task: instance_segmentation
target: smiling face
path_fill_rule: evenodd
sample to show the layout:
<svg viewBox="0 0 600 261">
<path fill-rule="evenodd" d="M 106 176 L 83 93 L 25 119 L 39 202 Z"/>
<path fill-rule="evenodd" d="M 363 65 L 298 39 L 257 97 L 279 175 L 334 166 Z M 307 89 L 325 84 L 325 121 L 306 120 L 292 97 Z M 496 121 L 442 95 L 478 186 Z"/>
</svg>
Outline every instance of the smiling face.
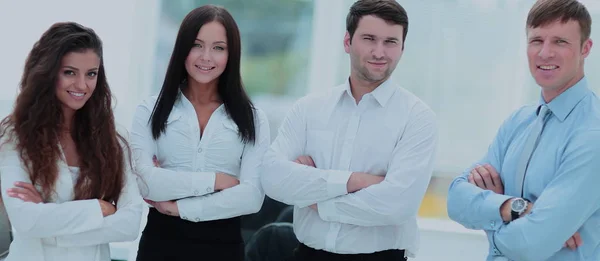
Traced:
<svg viewBox="0 0 600 261">
<path fill-rule="evenodd" d="M 388 79 L 396 67 L 403 53 L 403 25 L 391 24 L 382 19 L 372 15 L 368 15 L 361 18 L 351 40 L 349 33 L 346 33 L 344 44 L 345 50 L 350 56 L 352 69 L 351 74 L 356 78 L 369 83 L 375 83 L 382 82 Z"/>
<path fill-rule="evenodd" d="M 56 84 L 56 95 L 58 99 L 62 104 L 64 115 L 71 115 L 76 111 L 82 108 L 92 95 L 96 87 L 97 81 L 97 76 L 100 65 L 100 58 L 93 50 L 86 50 L 82 52 L 70 52 L 63 56 L 61 63 L 61 67 L 58 74 Z"/>
<path fill-rule="evenodd" d="M 592 44 L 591 40 L 587 39 L 582 43 L 581 31 L 578 22 L 574 20 L 570 20 L 565 23 L 558 21 L 553 22 L 549 24 L 535 28 L 527 28 L 527 34 L 528 42 L 527 53 L 530 71 L 536 82 L 542 87 L 542 91 L 545 99 L 548 102 L 561 93 L 578 82 L 584 75 L 584 60 L 589 54 Z"/>
<path fill-rule="evenodd" d="M 202 26 L 198 33 L 193 46 L 188 55 L 185 62 L 185 67 L 189 75 L 188 80 L 191 81 L 195 81 L 201 84 L 206 84 L 215 82 L 226 68 L 228 59 L 227 38 L 226 31 L 223 25 L 219 22 L 213 21 Z"/>
</svg>

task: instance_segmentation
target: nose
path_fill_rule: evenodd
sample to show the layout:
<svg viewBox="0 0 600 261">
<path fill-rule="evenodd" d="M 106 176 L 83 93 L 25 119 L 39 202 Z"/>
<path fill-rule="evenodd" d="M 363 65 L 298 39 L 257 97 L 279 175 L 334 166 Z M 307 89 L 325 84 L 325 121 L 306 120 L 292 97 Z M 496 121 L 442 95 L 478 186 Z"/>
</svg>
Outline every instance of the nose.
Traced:
<svg viewBox="0 0 600 261">
<path fill-rule="evenodd" d="M 375 59 L 382 59 L 385 57 L 385 53 L 383 44 L 382 43 L 378 43 L 374 45 L 371 53 Z"/>
<path fill-rule="evenodd" d="M 542 46 L 539 52 L 538 51 L 538 56 L 543 59 L 548 59 L 554 57 L 555 54 L 550 42 L 545 42 Z"/>
<path fill-rule="evenodd" d="M 211 59 L 211 53 L 209 48 L 204 48 L 201 53 L 200 58 L 203 61 L 210 61 Z"/>
<path fill-rule="evenodd" d="M 82 91 L 86 89 L 87 87 L 86 81 L 85 77 L 87 77 L 84 75 L 80 75 L 82 76 L 77 77 L 75 81 L 74 85 L 76 89 Z"/>
</svg>

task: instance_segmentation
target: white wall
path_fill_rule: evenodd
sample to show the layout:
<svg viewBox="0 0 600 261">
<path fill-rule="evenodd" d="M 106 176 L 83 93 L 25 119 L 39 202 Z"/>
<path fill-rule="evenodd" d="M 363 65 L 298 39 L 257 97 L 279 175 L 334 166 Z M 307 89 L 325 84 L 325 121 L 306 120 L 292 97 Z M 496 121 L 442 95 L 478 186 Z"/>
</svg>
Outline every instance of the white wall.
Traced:
<svg viewBox="0 0 600 261">
<path fill-rule="evenodd" d="M 12 102 L 16 95 L 25 59 L 35 41 L 55 22 L 68 21 L 73 21 L 94 29 L 103 41 L 105 65 L 109 84 L 117 101 L 115 112 L 117 123 L 122 126 L 129 127 L 135 107 L 141 98 L 149 95 L 148 90 L 151 84 L 156 26 L 158 20 L 160 0 L 132 0 L 128 1 L 110 0 L 102 1 L 84 0 L 68 0 L 44 1 L 22 0 L 18 1 L 0 0 L 0 56 L 0 116 L 7 115 L 12 107 Z"/>
</svg>

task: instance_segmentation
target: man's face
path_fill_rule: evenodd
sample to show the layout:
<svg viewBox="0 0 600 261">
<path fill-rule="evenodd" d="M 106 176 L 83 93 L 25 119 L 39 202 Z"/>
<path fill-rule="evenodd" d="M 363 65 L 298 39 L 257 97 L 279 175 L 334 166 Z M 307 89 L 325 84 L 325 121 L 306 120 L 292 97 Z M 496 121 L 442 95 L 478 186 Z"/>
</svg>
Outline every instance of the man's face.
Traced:
<svg viewBox="0 0 600 261">
<path fill-rule="evenodd" d="M 396 67 L 403 53 L 403 25 L 391 24 L 382 19 L 372 15 L 361 17 L 356 30 L 351 40 L 347 31 L 344 41 L 345 51 L 350 55 L 351 61 L 351 74 L 360 80 L 372 83 L 379 83 L 388 79 Z"/>
<path fill-rule="evenodd" d="M 581 43 L 581 33 L 579 23 L 573 19 L 565 23 L 558 21 L 540 27 L 527 29 L 527 36 L 528 42 L 527 53 L 530 71 L 533 77 L 545 93 L 553 93 L 554 97 L 575 84 L 584 76 L 584 60 L 588 55 L 592 46 L 590 38 Z"/>
</svg>

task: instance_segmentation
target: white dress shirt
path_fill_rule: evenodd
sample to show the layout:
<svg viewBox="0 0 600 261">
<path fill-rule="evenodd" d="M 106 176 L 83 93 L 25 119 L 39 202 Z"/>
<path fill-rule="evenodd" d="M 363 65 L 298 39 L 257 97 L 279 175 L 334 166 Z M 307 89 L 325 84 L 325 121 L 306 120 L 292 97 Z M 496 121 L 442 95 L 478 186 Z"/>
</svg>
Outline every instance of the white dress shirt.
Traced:
<svg viewBox="0 0 600 261">
<path fill-rule="evenodd" d="M 158 97 L 154 96 L 144 101 L 137 107 L 131 132 L 131 146 L 136 159 L 136 169 L 142 178 L 138 182 L 143 197 L 155 201 L 177 200 L 181 219 L 197 222 L 230 218 L 258 212 L 264 200 L 264 193 L 260 184 L 260 175 L 261 160 L 270 142 L 270 137 L 268 121 L 262 110 L 255 109 L 256 143 L 243 143 L 238 134 L 238 127 L 228 115 L 223 104 L 213 112 L 201 137 L 197 115 L 191 102 L 180 92 L 166 123 L 166 130 L 157 141 L 153 139 L 149 119 Z M 239 179 L 241 184 L 215 193 L 214 186 L 217 172 L 229 174 Z M 152 160 L 155 154 L 161 167 L 155 167 Z"/>
<path fill-rule="evenodd" d="M 358 105 L 352 96 L 348 82 L 323 92 L 312 94 L 301 99 L 295 104 L 279 129 L 279 134 L 265 156 L 263 164 L 265 170 L 262 177 L 263 187 L 268 196 L 294 206 L 294 229 L 299 241 L 313 248 L 342 254 L 370 253 L 392 249 L 405 249 L 408 257 L 414 257 L 419 245 L 419 237 L 416 219 L 418 210 L 432 174 L 437 140 L 437 131 L 435 115 L 430 108 L 411 93 L 387 81 L 370 93 L 365 94 Z M 347 182 L 353 171 L 385 176 L 384 181 L 353 193 L 347 193 Z M 295 158 L 302 155 L 311 156 L 317 168 L 294 163 Z M 308 207 L 317 202 L 318 212 Z"/>
<path fill-rule="evenodd" d="M 2 199 L 12 226 L 13 238 L 6 261 L 22 261 L 26 260 L 37 261 L 79 261 L 83 260 L 100 261 L 111 261 L 109 242 L 123 242 L 135 240 L 139 234 L 142 211 L 142 202 L 134 176 L 129 168 L 127 168 L 125 185 L 117 204 L 117 211 L 112 215 L 104 217 L 98 199 L 82 200 L 73 200 L 74 194 L 74 186 L 72 169 L 76 172 L 76 168 L 69 168 L 64 160 L 59 160 L 58 165 L 59 169 L 58 178 L 55 187 L 55 192 L 48 203 L 41 203 L 37 204 L 10 197 L 6 193 L 7 189 L 14 187 L 14 183 L 18 181 L 32 183 L 16 151 L 13 143 L 7 143 L 0 148 L 0 167 Z"/>
</svg>

